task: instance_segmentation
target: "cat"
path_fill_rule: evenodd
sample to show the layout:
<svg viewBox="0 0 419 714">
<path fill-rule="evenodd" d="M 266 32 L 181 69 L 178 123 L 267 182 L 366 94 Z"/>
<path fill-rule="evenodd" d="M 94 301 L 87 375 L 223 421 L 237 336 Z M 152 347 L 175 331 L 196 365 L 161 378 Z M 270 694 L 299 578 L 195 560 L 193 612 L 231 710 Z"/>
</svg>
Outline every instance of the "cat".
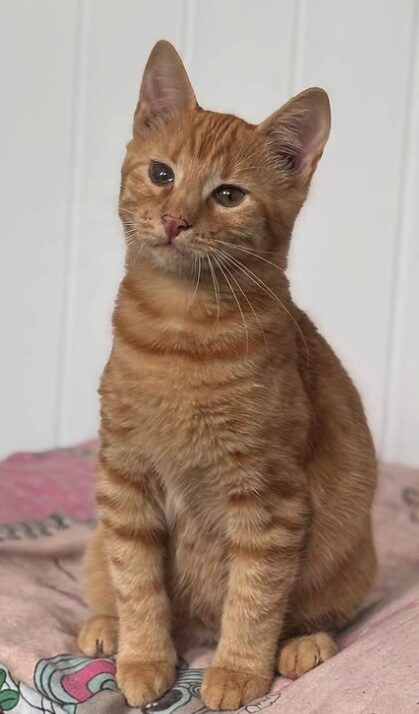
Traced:
<svg viewBox="0 0 419 714">
<path fill-rule="evenodd" d="M 207 708 L 234 710 L 269 691 L 275 672 L 294 679 L 337 653 L 333 633 L 350 621 L 373 582 L 375 569 L 370 512 L 376 481 L 376 458 L 360 397 L 337 357 L 306 315 L 293 304 L 285 271 L 292 229 L 329 135 L 331 118 L 328 96 L 321 88 L 302 91 L 257 127 L 231 115 L 201 109 L 179 55 L 169 42 L 159 41 L 153 49 L 144 71 L 131 139 L 122 168 L 119 210 L 126 240 L 126 272 L 120 286 L 113 317 L 113 346 L 101 380 L 101 441 L 97 473 L 99 521 L 86 553 L 87 596 L 91 615 L 80 631 L 78 645 L 86 655 L 117 653 L 117 681 L 130 706 L 141 706 L 161 696 L 175 682 L 176 634 L 186 628 L 217 644 L 212 664 L 205 672 L 201 694 Z"/>
</svg>

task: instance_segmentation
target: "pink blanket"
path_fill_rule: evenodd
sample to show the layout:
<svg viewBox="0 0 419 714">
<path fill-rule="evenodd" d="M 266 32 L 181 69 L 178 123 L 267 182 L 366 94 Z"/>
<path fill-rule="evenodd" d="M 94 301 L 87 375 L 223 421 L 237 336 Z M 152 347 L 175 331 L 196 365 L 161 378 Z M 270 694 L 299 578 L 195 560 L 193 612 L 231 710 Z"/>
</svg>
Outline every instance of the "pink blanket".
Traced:
<svg viewBox="0 0 419 714">
<path fill-rule="evenodd" d="M 16 454 L 0 464 L 0 711 L 29 712 L 39 711 L 74 714 L 125 713 L 129 710 L 116 686 L 114 661 L 104 658 L 91 660 L 76 653 L 75 635 L 86 612 L 80 584 L 80 556 L 91 526 L 94 513 L 93 484 L 95 443 L 43 454 Z M 374 510 L 374 525 L 380 568 L 376 587 L 356 622 L 341 635 L 341 651 L 336 657 L 294 682 L 279 678 L 275 681 L 271 694 L 244 708 L 250 714 L 266 708 L 273 714 L 397 714 L 419 712 L 419 471 L 387 465 L 381 468 L 380 483 Z M 198 696 L 203 671 L 213 653 L 190 642 L 185 632 L 185 640 L 181 646 L 178 679 L 173 689 L 158 702 L 143 711 L 187 714 L 206 711 Z"/>
</svg>

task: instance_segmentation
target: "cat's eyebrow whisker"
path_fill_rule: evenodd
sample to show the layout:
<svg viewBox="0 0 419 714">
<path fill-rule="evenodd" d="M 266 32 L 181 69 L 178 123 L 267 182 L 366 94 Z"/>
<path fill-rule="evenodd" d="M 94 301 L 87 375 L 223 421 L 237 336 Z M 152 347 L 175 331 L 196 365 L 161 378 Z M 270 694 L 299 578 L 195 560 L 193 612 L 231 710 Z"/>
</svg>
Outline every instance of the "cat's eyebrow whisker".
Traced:
<svg viewBox="0 0 419 714">
<path fill-rule="evenodd" d="M 247 325 L 242 308 L 239 301 L 229 280 L 221 264 L 214 255 L 214 260 L 221 271 L 230 289 L 239 309 L 243 323 L 246 333 L 247 352 L 249 352 L 249 333 Z"/>
<path fill-rule="evenodd" d="M 244 166 L 242 165 L 246 165 L 247 168 L 247 162 L 249 161 L 260 154 L 260 149 L 258 149 L 245 156 L 240 160 L 236 163 L 234 164 L 234 168 Z"/>
<path fill-rule="evenodd" d="M 303 333 L 298 323 L 279 297 L 268 285 L 252 271 L 245 266 L 238 260 L 229 255 L 223 251 L 219 251 L 224 255 L 225 260 L 229 261 L 239 269 L 269 296 L 276 300 L 293 322 L 304 344 L 308 362 L 310 361 L 310 357 L 307 342 Z"/>
<path fill-rule="evenodd" d="M 224 263 L 223 267 L 242 294 L 249 306 L 255 318 L 258 323 L 263 336 L 265 346 L 267 352 L 268 349 L 265 332 L 262 324 L 260 319 L 255 310 L 250 300 L 242 288 L 240 284 L 236 279 L 225 263 Z M 218 266 L 222 269 L 222 255 L 220 261 L 216 261 Z M 218 253 L 217 249 L 215 249 L 215 253 Z"/>
</svg>

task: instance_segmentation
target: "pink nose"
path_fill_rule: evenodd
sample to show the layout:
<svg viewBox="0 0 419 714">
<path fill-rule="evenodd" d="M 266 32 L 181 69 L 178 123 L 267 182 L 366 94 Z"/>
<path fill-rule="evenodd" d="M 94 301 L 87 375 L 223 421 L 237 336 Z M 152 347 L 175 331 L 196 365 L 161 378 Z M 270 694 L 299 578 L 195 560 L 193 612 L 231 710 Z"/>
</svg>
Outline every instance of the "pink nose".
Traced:
<svg viewBox="0 0 419 714">
<path fill-rule="evenodd" d="M 164 226 L 166 235 L 170 242 L 183 230 L 187 229 L 190 225 L 186 219 L 181 216 L 174 216 L 170 214 L 164 214 L 162 217 L 162 221 Z"/>
</svg>

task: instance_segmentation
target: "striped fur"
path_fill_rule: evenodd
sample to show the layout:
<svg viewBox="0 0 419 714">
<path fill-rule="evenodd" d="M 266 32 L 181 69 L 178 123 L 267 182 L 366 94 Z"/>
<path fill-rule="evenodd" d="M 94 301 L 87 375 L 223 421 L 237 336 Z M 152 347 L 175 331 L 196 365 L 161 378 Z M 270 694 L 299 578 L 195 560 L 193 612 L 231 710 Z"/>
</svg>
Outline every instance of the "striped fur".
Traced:
<svg viewBox="0 0 419 714">
<path fill-rule="evenodd" d="M 276 667 L 289 677 L 296 677 L 337 652 L 329 633 L 349 621 L 373 581 L 375 563 L 369 515 L 377 475 L 374 451 L 359 396 L 336 356 L 308 319 L 292 302 L 285 273 L 291 231 L 328 134 L 311 128 L 328 121 L 328 105 L 322 90 L 308 90 L 258 128 L 235 117 L 200 110 L 176 52 L 165 43 L 157 44 L 147 67 L 131 141 L 122 170 L 120 213 L 127 240 L 126 274 L 121 284 L 113 317 L 114 344 L 101 381 L 101 446 L 96 486 L 100 520 L 86 556 L 87 590 L 92 617 L 81 629 L 79 644 L 85 653 L 117 651 L 117 679 L 130 705 L 141 705 L 161 695 L 175 679 L 175 633 L 186 626 L 219 643 L 212 666 L 205 675 L 202 698 L 211 709 L 234 709 L 268 690 Z M 215 204 L 211 192 L 223 182 L 241 186 L 248 191 L 241 205 L 228 210 Z M 186 214 L 191 227 L 176 238 L 176 248 L 166 246 L 161 216 L 165 212 Z M 175 185 L 166 189 L 151 183 L 147 173 L 150 159 L 167 162 L 175 171 Z M 170 111 L 162 107 L 167 85 L 153 98 L 152 74 L 169 85 Z"/>
</svg>

